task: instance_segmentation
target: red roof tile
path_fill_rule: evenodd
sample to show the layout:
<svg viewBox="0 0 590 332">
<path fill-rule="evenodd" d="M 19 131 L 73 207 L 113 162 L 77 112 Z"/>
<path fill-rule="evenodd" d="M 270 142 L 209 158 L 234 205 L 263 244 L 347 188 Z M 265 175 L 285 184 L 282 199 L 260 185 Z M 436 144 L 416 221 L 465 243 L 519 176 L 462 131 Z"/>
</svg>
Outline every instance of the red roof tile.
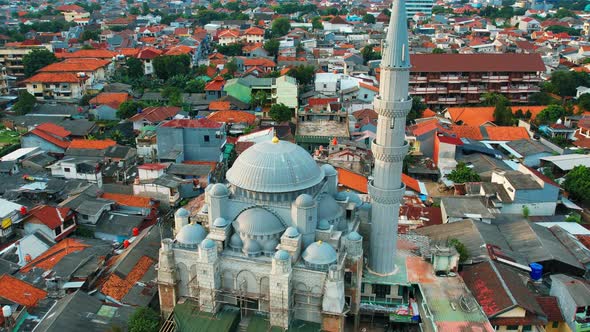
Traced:
<svg viewBox="0 0 590 332">
<path fill-rule="evenodd" d="M 563 322 L 564 320 L 563 316 L 561 311 L 556 297 L 552 296 L 536 296 L 537 303 L 541 306 L 541 308 L 547 317 L 548 322 Z"/>
<path fill-rule="evenodd" d="M 159 56 L 163 53 L 161 50 L 159 50 L 152 48 L 144 48 L 138 52 L 137 57 L 140 59 L 152 59 Z"/>
<path fill-rule="evenodd" d="M 110 193 L 103 193 L 101 198 L 114 201 L 118 204 L 124 206 L 146 208 L 152 207 L 153 203 L 152 199 L 148 197 L 137 196 L 133 195 L 120 194 Z"/>
<path fill-rule="evenodd" d="M 24 83 L 39 83 L 43 84 L 48 83 L 77 83 L 85 81 L 88 77 L 78 77 L 77 74 L 70 72 L 61 72 L 57 73 L 49 72 L 42 72 L 22 81 Z"/>
<path fill-rule="evenodd" d="M 349 188 L 364 194 L 368 193 L 368 179 L 364 176 L 360 174 L 341 168 L 336 168 L 338 173 L 338 183 L 347 188 Z"/>
<path fill-rule="evenodd" d="M 225 80 L 220 76 L 217 76 L 216 78 L 211 81 L 207 83 L 205 87 L 205 91 L 222 91 L 225 84 Z"/>
<path fill-rule="evenodd" d="M 49 270 L 53 268 L 61 259 L 69 254 L 76 252 L 81 251 L 91 246 L 80 242 L 79 242 L 74 239 L 70 238 L 65 238 L 23 267 L 20 271 L 24 273 L 29 272 L 32 268 L 36 267 L 45 270 Z"/>
<path fill-rule="evenodd" d="M 463 145 L 463 142 L 460 138 L 448 136 L 440 134 L 439 133 L 438 138 L 439 142 L 448 144 L 457 145 Z"/>
<path fill-rule="evenodd" d="M 479 54 L 411 54 L 412 72 L 540 72 L 545 71 L 545 66 L 539 54 L 517 54 L 513 53 L 493 54 L 477 53 Z"/>
<path fill-rule="evenodd" d="M 308 101 L 308 106 L 327 105 L 331 103 L 339 101 L 338 100 L 338 98 L 310 98 Z"/>
<path fill-rule="evenodd" d="M 159 170 L 164 169 L 168 167 L 166 164 L 150 163 L 146 164 L 145 164 L 137 166 L 138 169 L 151 170 Z"/>
<path fill-rule="evenodd" d="M 55 54 L 57 58 L 89 58 L 106 59 L 110 60 L 118 54 L 116 52 L 102 49 L 93 50 L 79 50 L 71 53 L 65 52 L 60 52 Z"/>
<path fill-rule="evenodd" d="M 93 98 L 89 100 L 89 104 L 94 105 L 107 105 L 113 108 L 118 109 L 120 104 L 132 98 L 127 93 L 104 92 L 99 94 Z"/>
<path fill-rule="evenodd" d="M 221 123 L 213 121 L 209 119 L 205 118 L 200 118 L 198 119 L 179 119 L 171 120 L 163 124 L 162 127 L 185 128 L 221 128 Z"/>
<path fill-rule="evenodd" d="M 91 149 L 102 150 L 116 145 L 115 141 L 109 139 L 101 140 L 76 139 L 70 143 L 69 148 L 74 149 Z"/>
<path fill-rule="evenodd" d="M 173 47 L 164 54 L 169 55 L 179 55 L 188 54 L 192 52 L 194 50 L 190 47 L 185 45 L 178 45 Z"/>
<path fill-rule="evenodd" d="M 366 84 L 362 82 L 360 82 L 359 85 L 360 87 L 365 88 L 374 92 L 379 92 L 379 87 L 373 86 L 375 85 Z"/>
<path fill-rule="evenodd" d="M 27 134 L 32 134 L 37 136 L 58 147 L 65 149 L 69 146 L 70 142 L 64 139 L 71 134 L 71 133 L 63 128 L 53 124 L 47 123 L 43 123 L 32 130 Z"/>
<path fill-rule="evenodd" d="M 246 35 L 253 35 L 264 36 L 265 32 L 265 30 L 258 27 L 252 27 L 246 30 L 245 30 L 243 34 Z"/>
<path fill-rule="evenodd" d="M 140 280 L 147 271 L 155 262 L 153 259 L 147 256 L 142 256 L 134 267 L 124 279 L 114 273 L 112 273 L 103 285 L 101 289 L 102 293 L 113 298 L 118 301 L 122 300 L 136 283 Z"/>
<path fill-rule="evenodd" d="M 499 126 L 497 127 L 484 127 L 487 133 L 490 140 L 496 140 L 500 141 L 505 140 L 509 141 L 516 140 L 525 139 L 529 139 L 530 137 L 527 131 L 524 127 L 515 127 Z"/>
<path fill-rule="evenodd" d="M 47 297 L 47 292 L 19 279 L 7 274 L 3 274 L 0 278 L 0 297 L 27 307 L 35 307 L 39 301 Z"/>
<path fill-rule="evenodd" d="M 433 131 L 440 127 L 438 119 L 432 119 L 425 121 L 419 122 L 409 128 L 412 134 L 416 136 L 420 136 Z"/>
<path fill-rule="evenodd" d="M 52 135 L 57 136 L 63 138 L 65 138 L 72 134 L 71 133 L 71 132 L 60 126 L 52 123 L 42 123 L 36 127 L 36 129 L 41 130 Z"/>
<path fill-rule="evenodd" d="M 129 121 L 134 122 L 146 120 L 152 123 L 158 123 L 165 120 L 173 117 L 181 111 L 181 107 L 171 106 L 150 106 L 142 110 L 141 113 L 137 113 L 128 119 Z"/>
<path fill-rule="evenodd" d="M 81 60 L 79 59 L 67 59 L 61 62 L 53 63 L 42 68 L 37 72 L 71 72 L 75 73 L 82 72 L 93 72 L 108 65 L 112 61 L 108 60 L 98 59 L 93 59 L 90 58 Z"/>
<path fill-rule="evenodd" d="M 451 130 L 450 131 L 458 137 L 461 138 L 467 138 L 477 140 L 483 140 L 483 136 L 481 132 L 480 127 L 472 126 L 453 126 Z"/>
<path fill-rule="evenodd" d="M 242 111 L 227 110 L 224 110 L 209 114 L 208 119 L 218 122 L 229 123 L 242 123 L 253 124 L 256 120 L 256 116 L 250 113 Z"/>
<path fill-rule="evenodd" d="M 64 220 L 70 218 L 69 213 L 72 211 L 68 208 L 60 207 L 55 207 L 44 205 L 40 205 L 35 207 L 29 211 L 30 216 L 34 217 L 42 223 L 51 229 L 55 229 L 61 226 Z"/>
<path fill-rule="evenodd" d="M 228 101 L 211 101 L 209 105 L 209 110 L 213 111 L 217 111 L 228 110 L 231 108 L 231 103 Z"/>
</svg>

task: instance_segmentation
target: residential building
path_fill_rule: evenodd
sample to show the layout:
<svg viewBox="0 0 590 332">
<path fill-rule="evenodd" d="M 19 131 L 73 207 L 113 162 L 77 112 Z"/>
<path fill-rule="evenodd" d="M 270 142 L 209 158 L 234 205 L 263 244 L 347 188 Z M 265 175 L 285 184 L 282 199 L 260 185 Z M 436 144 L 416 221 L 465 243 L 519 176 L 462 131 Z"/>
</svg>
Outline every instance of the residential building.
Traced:
<svg viewBox="0 0 590 332">
<path fill-rule="evenodd" d="M 287 75 L 276 78 L 256 78 L 252 77 L 242 78 L 237 78 L 228 80 L 222 90 L 228 95 L 235 98 L 244 103 L 250 104 L 253 96 L 259 91 L 267 92 L 269 104 L 283 104 L 293 109 L 297 108 L 298 104 L 298 91 L 296 79 Z"/>
<path fill-rule="evenodd" d="M 137 156 L 145 162 L 153 162 L 157 160 L 157 137 L 155 129 L 154 127 L 148 128 L 144 127 L 135 139 L 136 140 Z"/>
<path fill-rule="evenodd" d="M 151 48 L 144 48 L 138 53 L 137 58 L 141 60 L 144 66 L 144 74 L 147 75 L 154 75 L 153 59 L 161 55 L 162 55 L 163 51 L 157 49 Z"/>
<path fill-rule="evenodd" d="M 217 35 L 219 45 L 224 46 L 230 45 L 238 42 L 240 38 L 240 32 L 237 30 L 221 30 Z"/>
<path fill-rule="evenodd" d="M 25 234 L 32 234 L 38 231 L 40 231 L 49 238 L 57 242 L 61 240 L 75 230 L 76 225 L 74 213 L 70 208 L 64 207 L 54 207 L 46 205 L 38 205 L 29 211 L 27 215 L 23 220 Z"/>
<path fill-rule="evenodd" d="M 447 105 L 478 104 L 482 102 L 483 94 L 491 92 L 499 93 L 507 97 L 512 104 L 527 103 L 530 95 L 540 91 L 541 74 L 545 72 L 545 66 L 539 54 L 479 54 L 415 54 L 411 56 L 412 65 L 410 79 L 410 94 L 421 97 L 425 103 L 433 107 L 443 107 Z"/>
<path fill-rule="evenodd" d="M 51 47 L 49 45 L 35 44 L 31 45 L 28 43 L 22 42 L 24 43 L 11 43 L 0 48 L 0 66 L 6 67 L 6 74 L 9 76 L 13 76 L 19 79 L 23 78 L 24 76 L 23 56 L 29 53 L 35 49 L 46 49 L 51 51 Z"/>
<path fill-rule="evenodd" d="M 8 78 L 7 69 L 4 65 L 0 65 L 0 95 L 6 95 L 9 93 L 9 89 Z"/>
<path fill-rule="evenodd" d="M 585 332 L 590 331 L 590 285 L 587 280 L 580 279 L 562 274 L 550 275 L 551 281 L 550 295 L 557 297 L 559 305 L 566 323 L 573 332 Z"/>
<path fill-rule="evenodd" d="M 14 224 L 20 222 L 22 218 L 26 213 L 26 207 L 22 205 L 0 198 L 0 243 L 4 243 L 11 237 L 14 235 Z"/>
<path fill-rule="evenodd" d="M 451 223 L 467 219 L 474 220 L 490 224 L 495 217 L 490 211 L 482 202 L 480 197 L 456 196 L 451 197 L 443 197 L 440 202 L 443 223 Z"/>
<path fill-rule="evenodd" d="M 84 82 L 88 90 L 92 89 L 96 90 L 95 85 L 100 83 L 104 83 L 113 71 L 113 65 L 111 60 L 95 59 L 89 59 L 70 58 L 63 61 L 51 64 L 40 69 L 37 73 L 52 73 L 56 74 L 65 73 L 69 73 L 77 75 L 78 77 L 85 78 Z"/>
<path fill-rule="evenodd" d="M 29 148 L 38 147 L 44 151 L 63 154 L 69 146 L 70 142 L 69 139 L 71 132 L 60 126 L 50 123 L 42 123 L 37 126 L 25 134 L 21 136 L 21 146 L 24 148 Z"/>
<path fill-rule="evenodd" d="M 350 137 L 350 130 L 348 122 L 348 112 L 338 103 L 333 103 L 326 105 L 319 105 L 315 107 L 301 108 L 296 111 L 296 125 L 295 140 L 298 144 L 311 153 L 321 146 L 336 145 L 339 140 L 348 140 Z"/>
<path fill-rule="evenodd" d="M 258 27 L 252 27 L 250 28 L 245 30 L 242 35 L 244 36 L 246 42 L 249 43 L 262 43 L 264 42 L 264 38 L 265 30 Z"/>
<path fill-rule="evenodd" d="M 189 160 L 192 161 L 220 161 L 221 155 L 221 149 L 226 140 L 225 125 L 205 118 L 197 119 L 177 119 L 168 121 L 161 124 L 156 128 L 158 160 L 163 161 L 167 161 L 180 162 Z"/>
<path fill-rule="evenodd" d="M 407 17 L 414 17 L 417 13 L 422 13 L 425 17 L 430 18 L 432 14 L 432 8 L 434 4 L 434 0 L 406 0 L 406 9 Z"/>
<path fill-rule="evenodd" d="M 57 73 L 41 72 L 23 81 L 26 85 L 27 92 L 33 95 L 38 99 L 43 100 L 63 100 L 67 101 L 80 99 L 86 92 L 86 83 L 88 76 L 75 73 L 65 72 L 67 73 Z"/>
<path fill-rule="evenodd" d="M 182 110 L 180 107 L 172 106 L 150 106 L 143 109 L 138 109 L 136 114 L 129 118 L 127 121 L 132 122 L 134 130 L 140 130 L 146 126 L 153 126 L 157 125 L 166 120 L 169 120 L 177 117 L 178 113 Z"/>
<path fill-rule="evenodd" d="M 102 187 L 102 180 L 101 163 L 95 160 L 76 157 L 67 157 L 48 167 L 51 171 L 51 175 L 55 177 L 61 177 L 67 179 L 81 179 L 96 184 L 100 187 Z"/>
</svg>

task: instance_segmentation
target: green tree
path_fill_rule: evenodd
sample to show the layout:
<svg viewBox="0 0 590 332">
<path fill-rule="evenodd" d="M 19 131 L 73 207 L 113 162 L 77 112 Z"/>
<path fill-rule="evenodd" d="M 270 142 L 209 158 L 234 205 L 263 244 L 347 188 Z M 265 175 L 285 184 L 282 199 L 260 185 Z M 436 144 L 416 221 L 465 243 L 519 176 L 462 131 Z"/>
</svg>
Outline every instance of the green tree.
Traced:
<svg viewBox="0 0 590 332">
<path fill-rule="evenodd" d="M 237 71 L 238 69 L 238 67 L 235 58 L 231 60 L 224 65 L 224 69 L 227 69 L 228 74 L 232 76 L 233 77 Z"/>
<path fill-rule="evenodd" d="M 262 90 L 260 90 L 253 94 L 251 100 L 251 104 L 252 108 L 255 108 L 259 106 L 261 107 L 264 106 L 268 99 L 268 93 Z"/>
<path fill-rule="evenodd" d="M 540 112 L 536 117 L 535 121 L 540 124 L 555 123 L 559 119 L 566 115 L 566 111 L 563 106 L 557 105 L 550 105 Z"/>
<path fill-rule="evenodd" d="M 278 104 L 273 104 L 270 109 L 269 112 L 269 116 L 274 120 L 278 122 L 281 122 L 290 121 L 293 115 L 293 111 L 287 106 L 282 103 Z"/>
<path fill-rule="evenodd" d="M 150 13 L 150 9 L 148 4 L 147 2 L 143 2 L 142 5 L 142 14 L 145 15 L 146 15 Z"/>
<path fill-rule="evenodd" d="M 507 104 L 505 100 L 500 100 L 496 105 L 493 113 L 494 121 L 497 125 L 502 126 L 510 126 L 514 124 L 514 116 L 511 109 Z"/>
<path fill-rule="evenodd" d="M 278 55 L 279 48 L 280 44 L 279 40 L 275 38 L 272 38 L 270 39 L 264 43 L 264 48 L 269 54 L 269 55 L 273 56 L 273 57 Z"/>
<path fill-rule="evenodd" d="M 129 332 L 158 332 L 160 323 L 160 318 L 157 312 L 150 308 L 146 307 L 140 307 L 133 313 L 129 320 L 128 327 Z"/>
<path fill-rule="evenodd" d="M 569 96 L 575 96 L 577 91 L 577 87 L 582 86 L 590 86 L 590 77 L 587 73 L 583 72 L 566 71 L 562 70 L 558 70 L 553 72 L 551 76 L 550 83 L 546 88 L 548 92 L 552 92 L 557 94 L 562 97 Z"/>
<path fill-rule="evenodd" d="M 482 96 L 484 100 L 483 104 L 487 106 L 495 106 L 501 103 L 503 103 L 508 106 L 508 99 L 502 95 L 498 93 L 484 93 Z"/>
<path fill-rule="evenodd" d="M 528 206 L 524 205 L 522 208 L 522 213 L 524 218 L 528 219 L 528 218 L 530 214 L 530 208 L 529 210 Z"/>
<path fill-rule="evenodd" d="M 287 34 L 291 30 L 291 26 L 289 21 L 290 20 L 284 17 L 280 17 L 273 21 L 273 22 L 271 26 L 272 35 L 275 37 L 281 37 Z"/>
<path fill-rule="evenodd" d="M 317 16 L 312 18 L 312 28 L 315 30 L 323 30 L 323 26 L 322 21 L 320 16 Z"/>
<path fill-rule="evenodd" d="M 232 43 L 234 44 L 224 45 L 218 45 L 217 47 L 217 51 L 222 54 L 228 56 L 241 56 L 243 53 L 243 48 L 244 44 L 240 43 Z"/>
<path fill-rule="evenodd" d="M 446 52 L 443 49 L 439 48 L 434 48 L 432 51 L 433 54 L 442 54 Z"/>
<path fill-rule="evenodd" d="M 168 104 L 180 107 L 183 103 L 183 99 L 181 94 L 181 90 L 179 88 L 171 86 L 168 86 L 162 90 L 161 94 L 163 98 L 168 99 Z"/>
<path fill-rule="evenodd" d="M 26 78 L 31 76 L 40 69 L 50 64 L 54 63 L 58 61 L 56 57 L 53 53 L 46 49 L 34 49 L 29 53 L 23 56 L 23 60 L 24 72 Z"/>
<path fill-rule="evenodd" d="M 564 8 L 561 8 L 556 11 L 556 13 L 552 16 L 560 19 L 563 18 L 569 17 L 574 18 L 578 16 L 573 12 L 569 10 Z"/>
<path fill-rule="evenodd" d="M 291 69 L 288 73 L 288 75 L 294 77 L 298 82 L 300 84 L 305 86 L 313 82 L 315 75 L 315 67 L 311 65 L 301 65 Z"/>
<path fill-rule="evenodd" d="M 122 132 L 120 130 L 116 129 L 117 130 L 112 131 L 110 135 L 110 138 L 118 143 L 119 143 L 123 140 L 124 136 Z"/>
<path fill-rule="evenodd" d="M 375 16 L 374 16 L 370 14 L 365 14 L 362 19 L 362 21 L 368 24 L 375 24 L 376 21 Z"/>
<path fill-rule="evenodd" d="M 18 115 L 23 115 L 27 114 L 32 111 L 37 101 L 36 98 L 25 90 L 21 90 L 18 95 L 18 100 L 13 106 L 12 110 Z"/>
<path fill-rule="evenodd" d="M 423 114 L 427 107 L 427 106 L 422 100 L 422 98 L 416 96 L 412 96 L 412 107 L 406 118 L 406 124 L 409 124 L 416 119 L 421 118 Z"/>
<path fill-rule="evenodd" d="M 117 116 L 122 119 L 126 119 L 134 115 L 147 106 L 146 105 L 146 104 L 140 101 L 129 100 L 124 102 L 119 106 L 119 108 L 117 112 Z"/>
<path fill-rule="evenodd" d="M 577 100 L 577 103 L 580 108 L 585 111 L 590 111 L 590 95 L 589 93 L 585 93 L 579 96 Z"/>
<path fill-rule="evenodd" d="M 194 79 L 187 82 L 184 89 L 184 92 L 189 93 L 203 93 L 206 84 L 204 80 L 198 79 Z"/>
<path fill-rule="evenodd" d="M 367 45 L 361 50 L 361 54 L 365 63 L 369 61 L 379 59 L 381 58 L 381 54 L 377 52 L 374 51 L 373 46 L 374 45 Z"/>
<path fill-rule="evenodd" d="M 125 64 L 126 64 L 127 75 L 132 78 L 136 78 L 140 77 L 144 75 L 144 67 L 142 61 L 134 57 L 130 57 L 126 60 Z"/>
<path fill-rule="evenodd" d="M 132 15 L 137 16 L 141 14 L 140 9 L 136 7 L 132 7 L 129 11 L 129 14 Z"/>
<path fill-rule="evenodd" d="M 459 254 L 459 261 L 461 262 L 465 262 L 469 257 L 469 253 L 466 247 L 462 242 L 457 239 L 452 239 L 449 241 L 449 245 L 453 246 L 457 251 Z"/>
<path fill-rule="evenodd" d="M 581 165 L 575 167 L 565 176 L 565 180 L 563 183 L 563 188 L 570 194 L 572 198 L 585 202 L 590 202 L 590 168 Z"/>
<path fill-rule="evenodd" d="M 460 184 L 470 182 L 475 182 L 480 181 L 480 176 L 476 173 L 463 162 L 459 162 L 456 167 L 447 177 L 447 178 L 455 183 Z"/>
<path fill-rule="evenodd" d="M 96 30 L 84 30 L 84 31 L 81 36 L 81 41 L 93 40 L 95 41 L 99 40 L 100 32 Z"/>
<path fill-rule="evenodd" d="M 154 71 L 157 77 L 161 79 L 166 80 L 171 77 L 176 75 L 183 74 L 188 74 L 190 71 L 190 65 L 191 61 L 189 56 L 185 54 L 181 55 L 167 56 L 160 56 L 153 59 L 153 63 Z"/>
</svg>

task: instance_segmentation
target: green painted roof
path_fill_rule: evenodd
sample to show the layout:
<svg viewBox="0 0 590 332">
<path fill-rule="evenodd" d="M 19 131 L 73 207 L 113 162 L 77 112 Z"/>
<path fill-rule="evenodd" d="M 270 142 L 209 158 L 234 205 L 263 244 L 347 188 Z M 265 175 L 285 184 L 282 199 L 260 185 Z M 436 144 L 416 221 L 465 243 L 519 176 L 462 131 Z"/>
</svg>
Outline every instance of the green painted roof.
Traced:
<svg viewBox="0 0 590 332">
<path fill-rule="evenodd" d="M 188 299 L 185 303 L 177 304 L 174 308 L 174 318 L 176 326 L 176 331 L 183 332 L 228 332 L 236 330 L 239 323 L 240 317 L 239 309 L 232 307 L 225 307 L 216 314 L 214 315 L 210 313 L 199 311 L 199 307 L 197 303 Z"/>
<path fill-rule="evenodd" d="M 388 276 L 380 276 L 376 275 L 365 269 L 363 272 L 362 281 L 364 283 L 372 284 L 395 285 L 404 285 L 409 286 L 410 284 L 408 280 L 406 262 L 406 257 L 403 255 L 397 255 L 395 258 L 396 262 L 395 262 L 397 269 L 398 269 L 396 273 Z"/>
</svg>

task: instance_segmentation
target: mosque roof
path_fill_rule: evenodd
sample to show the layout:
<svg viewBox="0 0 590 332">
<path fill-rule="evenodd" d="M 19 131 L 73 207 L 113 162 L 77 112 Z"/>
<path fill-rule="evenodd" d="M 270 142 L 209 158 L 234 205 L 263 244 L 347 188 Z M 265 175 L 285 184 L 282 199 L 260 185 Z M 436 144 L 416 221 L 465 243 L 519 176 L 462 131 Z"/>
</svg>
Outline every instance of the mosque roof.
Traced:
<svg viewBox="0 0 590 332">
<path fill-rule="evenodd" d="M 284 231 L 285 227 L 276 215 L 265 209 L 256 207 L 254 208 L 248 209 L 239 214 L 233 225 L 237 232 L 252 235 L 270 235 L 280 233 Z"/>
<path fill-rule="evenodd" d="M 247 149 L 237 158 L 232 167 L 227 173 L 227 180 L 232 184 L 240 188 L 252 191 L 275 193 L 296 191 L 309 188 L 321 182 L 324 177 L 324 171 L 318 166 L 309 153 L 297 145 L 289 142 L 276 140 L 257 143 Z"/>
<path fill-rule="evenodd" d="M 337 254 L 332 246 L 322 241 L 318 241 L 311 244 L 306 248 L 301 257 L 307 262 L 311 264 L 320 265 L 325 265 L 335 263 L 337 259 Z"/>
<path fill-rule="evenodd" d="M 176 239 L 179 243 L 187 245 L 196 245 L 200 243 L 205 238 L 207 234 L 203 227 L 197 224 L 187 224 L 181 228 L 177 235 L 176 234 Z"/>
</svg>

